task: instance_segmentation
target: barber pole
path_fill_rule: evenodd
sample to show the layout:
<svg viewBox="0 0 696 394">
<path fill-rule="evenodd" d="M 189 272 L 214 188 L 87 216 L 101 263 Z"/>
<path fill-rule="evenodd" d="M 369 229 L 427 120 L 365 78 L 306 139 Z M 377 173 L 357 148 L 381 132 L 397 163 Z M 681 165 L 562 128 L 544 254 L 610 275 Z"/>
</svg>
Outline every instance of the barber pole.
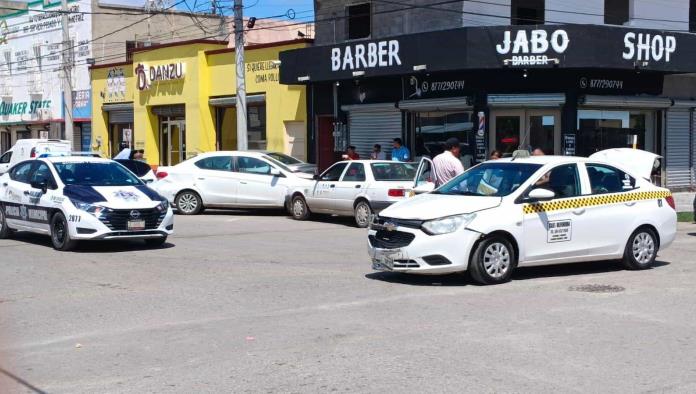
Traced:
<svg viewBox="0 0 696 394">
<path fill-rule="evenodd" d="M 486 122 L 485 113 L 481 111 L 482 112 L 478 112 L 479 125 L 478 126 L 478 131 L 477 133 L 479 137 L 483 137 L 485 134 L 485 126 Z"/>
</svg>

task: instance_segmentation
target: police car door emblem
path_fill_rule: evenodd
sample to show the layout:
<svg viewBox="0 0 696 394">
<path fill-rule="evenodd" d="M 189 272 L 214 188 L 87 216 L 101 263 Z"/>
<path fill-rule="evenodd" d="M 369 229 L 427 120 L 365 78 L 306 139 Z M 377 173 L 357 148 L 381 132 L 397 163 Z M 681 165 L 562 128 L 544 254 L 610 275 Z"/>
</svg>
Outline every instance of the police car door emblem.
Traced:
<svg viewBox="0 0 696 394">
<path fill-rule="evenodd" d="M 25 220 L 27 219 L 28 215 L 27 207 L 23 205 L 20 208 L 20 215 L 23 220 Z"/>
<path fill-rule="evenodd" d="M 138 195 L 133 192 L 120 190 L 113 193 L 114 197 L 116 197 L 122 199 L 126 201 L 138 201 L 139 198 Z"/>
<path fill-rule="evenodd" d="M 139 219 L 141 215 L 139 211 L 135 210 L 131 210 L 133 211 L 130 211 L 130 218 L 133 219 Z"/>
</svg>

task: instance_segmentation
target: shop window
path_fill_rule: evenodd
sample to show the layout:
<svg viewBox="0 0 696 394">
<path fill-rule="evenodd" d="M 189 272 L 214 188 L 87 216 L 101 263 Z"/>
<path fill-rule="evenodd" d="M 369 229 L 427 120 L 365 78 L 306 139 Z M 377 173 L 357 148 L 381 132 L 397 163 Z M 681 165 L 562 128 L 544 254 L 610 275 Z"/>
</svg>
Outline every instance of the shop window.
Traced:
<svg viewBox="0 0 696 394">
<path fill-rule="evenodd" d="M 604 23 L 612 25 L 622 25 L 629 21 L 629 0 L 605 0 L 604 7 Z"/>
<path fill-rule="evenodd" d="M 689 13 L 689 31 L 694 32 L 696 32 L 696 0 L 690 0 Z"/>
<path fill-rule="evenodd" d="M 634 148 L 650 151 L 655 151 L 654 111 L 616 111 L 582 110 L 578 112 L 577 154 L 581 156 L 588 156 L 599 151 L 612 148 Z"/>
<path fill-rule="evenodd" d="M 0 152 L 4 152 L 10 149 L 11 147 L 11 134 L 8 132 L 0 132 Z"/>
<path fill-rule="evenodd" d="M 544 24 L 545 20 L 545 0 L 512 0 L 511 5 L 511 21 L 513 25 L 527 25 Z"/>
<path fill-rule="evenodd" d="M 530 127 L 529 130 L 530 135 L 529 141 L 532 149 L 541 149 L 546 154 L 553 154 L 555 150 L 554 148 L 555 144 L 555 116 L 551 115 L 530 115 L 529 120 Z"/>
<path fill-rule="evenodd" d="M 348 39 L 358 39 L 370 37 L 371 33 L 371 3 L 364 3 L 348 6 L 347 9 L 347 29 Z"/>
<path fill-rule="evenodd" d="M 473 131 L 474 125 L 474 116 L 473 112 L 421 112 L 415 114 L 415 157 L 427 156 L 432 158 L 443 152 L 445 148 L 445 142 L 448 138 L 457 137 L 461 144 L 461 160 L 467 169 L 472 163 L 475 156 L 475 144 Z"/>
<path fill-rule="evenodd" d="M 247 116 L 248 145 L 249 149 L 258 150 L 265 150 L 267 146 L 266 133 L 266 108 L 265 104 L 260 106 L 250 106 L 247 111 L 248 115 Z"/>
</svg>

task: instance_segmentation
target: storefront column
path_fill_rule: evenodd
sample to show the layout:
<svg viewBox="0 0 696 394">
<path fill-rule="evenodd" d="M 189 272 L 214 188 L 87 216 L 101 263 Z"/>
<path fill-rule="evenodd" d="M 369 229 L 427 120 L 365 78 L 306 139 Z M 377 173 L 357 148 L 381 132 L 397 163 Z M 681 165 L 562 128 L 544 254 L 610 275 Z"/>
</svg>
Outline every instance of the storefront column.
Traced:
<svg viewBox="0 0 696 394">
<path fill-rule="evenodd" d="M 577 154 L 576 145 L 578 105 L 578 97 L 577 92 L 571 91 L 566 93 L 566 100 L 562 110 L 561 119 L 561 154 L 571 156 Z"/>
</svg>

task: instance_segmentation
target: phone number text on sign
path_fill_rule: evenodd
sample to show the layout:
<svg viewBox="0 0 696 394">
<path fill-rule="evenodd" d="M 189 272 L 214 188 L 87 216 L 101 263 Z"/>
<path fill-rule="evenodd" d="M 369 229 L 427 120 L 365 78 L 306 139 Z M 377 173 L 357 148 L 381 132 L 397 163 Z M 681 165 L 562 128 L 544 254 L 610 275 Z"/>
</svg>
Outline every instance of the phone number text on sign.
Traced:
<svg viewBox="0 0 696 394">
<path fill-rule="evenodd" d="M 547 240 L 548 243 L 562 242 L 566 242 L 571 240 L 572 234 L 572 225 L 571 220 L 564 220 L 562 221 L 552 221 L 548 223 Z"/>
</svg>

